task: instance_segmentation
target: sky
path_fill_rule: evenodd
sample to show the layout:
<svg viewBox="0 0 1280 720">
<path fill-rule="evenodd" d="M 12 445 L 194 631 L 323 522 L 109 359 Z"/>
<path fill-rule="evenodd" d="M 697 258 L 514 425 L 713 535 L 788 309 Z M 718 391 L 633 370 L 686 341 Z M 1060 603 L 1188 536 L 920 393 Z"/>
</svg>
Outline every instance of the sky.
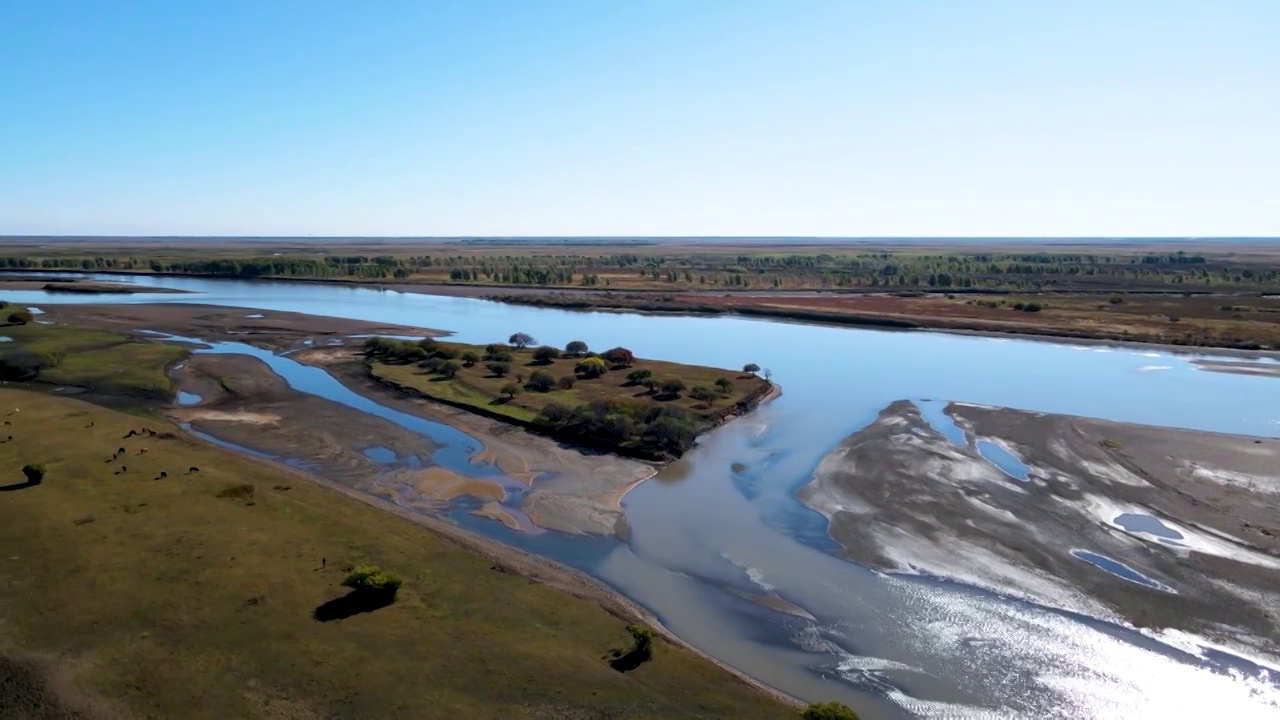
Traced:
<svg viewBox="0 0 1280 720">
<path fill-rule="evenodd" d="M 1280 236 L 1280 0 L 1005 0 L 581 0 L 396 0 L 359 2 L 188 0 L 89 1 L 0 0 L 0 234 L 186 235 L 1065 236 Z"/>
</svg>

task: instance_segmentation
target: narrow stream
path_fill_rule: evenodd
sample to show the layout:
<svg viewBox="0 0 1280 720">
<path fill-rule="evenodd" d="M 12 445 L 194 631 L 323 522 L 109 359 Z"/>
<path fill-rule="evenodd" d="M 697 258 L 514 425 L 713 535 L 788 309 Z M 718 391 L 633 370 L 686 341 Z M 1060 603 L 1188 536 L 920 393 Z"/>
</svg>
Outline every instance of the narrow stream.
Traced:
<svg viewBox="0 0 1280 720">
<path fill-rule="evenodd" d="M 809 700 L 838 699 L 858 708 L 863 717 L 1129 717 L 1194 714 L 1230 717 L 1275 717 L 1280 710 L 1280 676 L 1238 656 L 1186 642 L 1165 642 L 1115 624 L 1011 599 L 947 580 L 877 573 L 834 556 L 824 519 L 794 499 L 823 454 L 894 400 L 921 397 L 926 420 L 956 442 L 967 441 L 941 409 L 950 400 L 1275 437 L 1280 431 L 1280 382 L 1270 378 L 1203 371 L 1192 362 L 1200 356 L 1015 340 L 1002 342 L 929 333 L 879 332 L 730 318 L 659 317 L 610 313 L 579 313 L 341 286 L 145 277 L 136 282 L 194 290 L 203 295 L 102 298 L 104 302 L 195 302 L 459 329 L 462 342 L 490 342 L 524 330 L 553 345 L 580 338 L 597 348 L 623 343 L 642 355 L 732 368 L 751 360 L 771 369 L 786 391 L 781 399 L 700 439 L 700 446 L 628 495 L 624 507 L 631 532 L 625 541 L 545 533 L 534 537 L 470 515 L 476 504 L 462 500 L 447 513 L 455 522 L 499 540 L 584 569 L 649 608 L 680 637 L 775 687 Z M 467 476 L 497 479 L 502 473 L 472 461 L 481 443 L 451 428 L 387 408 L 349 390 L 325 372 L 246 345 L 220 342 L 207 352 L 237 352 L 262 359 L 294 388 L 382 418 L 429 438 L 441 447 L 430 460 Z M 10 301 L 44 304 L 67 300 L 33 291 Z M 790 614 L 766 606 L 768 598 L 789 602 Z"/>
</svg>

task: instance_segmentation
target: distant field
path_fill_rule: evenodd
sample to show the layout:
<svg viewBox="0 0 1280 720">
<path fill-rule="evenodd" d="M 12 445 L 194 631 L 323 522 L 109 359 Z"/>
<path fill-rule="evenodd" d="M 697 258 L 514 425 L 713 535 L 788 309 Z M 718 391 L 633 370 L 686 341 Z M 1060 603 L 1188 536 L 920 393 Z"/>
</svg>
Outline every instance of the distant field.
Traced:
<svg viewBox="0 0 1280 720">
<path fill-rule="evenodd" d="M 839 242 L 804 241 L 657 239 L 507 241 L 495 239 L 460 241 L 387 239 L 363 241 L 283 239 L 246 242 L 206 239 L 0 240 L 0 269 L 60 269 L 195 274 L 229 277 L 292 277 L 369 282 L 442 283 L 462 286 L 606 289 L 624 291 L 710 291 L 825 289 L 855 292 L 915 290 L 1045 290 L 1083 292 L 1122 290 L 1229 292 L 1280 291 L 1280 243 L 1243 239 L 1211 241 L 1123 240 L 879 239 Z"/>
<path fill-rule="evenodd" d="M 659 641 L 653 660 L 624 675 L 609 666 L 610 651 L 631 645 L 625 623 L 590 603 L 509 573 L 406 520 L 242 456 L 187 439 L 177 428 L 70 399 L 6 388 L 0 394 L 12 440 L 0 444 L 0 543 L 5 550 L 0 569 L 0 669 L 10 673 L 0 685 L 0 716 L 61 716 L 63 710 L 134 717 L 693 718 L 785 718 L 796 713 L 760 695 L 710 663 Z M 312 619 L 316 609 L 347 594 L 340 584 L 346 568 L 363 563 L 377 564 L 406 578 L 394 605 L 327 623 Z M 43 485 L 27 486 L 19 469 L 29 462 L 48 466 Z M 145 425 L 160 435 L 124 438 Z"/>
</svg>

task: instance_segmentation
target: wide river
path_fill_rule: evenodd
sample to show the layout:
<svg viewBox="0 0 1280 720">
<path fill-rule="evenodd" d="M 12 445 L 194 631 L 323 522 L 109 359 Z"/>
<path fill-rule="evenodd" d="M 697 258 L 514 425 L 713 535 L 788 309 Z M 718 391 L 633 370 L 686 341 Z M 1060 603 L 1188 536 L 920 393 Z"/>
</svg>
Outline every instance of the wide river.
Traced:
<svg viewBox="0 0 1280 720">
<path fill-rule="evenodd" d="M 625 541 L 547 533 L 531 537 L 470 516 L 462 506 L 450 517 L 477 531 L 583 569 L 645 606 L 681 638 L 762 681 L 806 700 L 840 699 L 867 717 L 1280 717 L 1280 673 L 1184 637 L 1152 634 L 934 578 L 876 573 L 832 555 L 824 518 L 794 499 L 822 456 L 893 400 L 952 400 L 1148 424 L 1280 437 L 1280 378 L 1204 371 L 1190 362 L 1198 357 L 1161 351 L 916 332 L 885 332 L 725 317 L 682 317 L 565 311 L 339 285 L 115 275 L 100 278 L 192 291 L 199 294 L 75 295 L 29 291 L 4 293 L 3 300 L 36 306 L 63 303 L 198 303 L 293 312 L 451 330 L 461 342 L 494 342 L 522 330 L 553 346 L 580 339 L 597 348 L 623 344 L 642 356 L 735 369 L 750 361 L 770 369 L 785 391 L 780 399 L 703 437 L 697 448 L 628 495 L 624 504 L 630 531 Z M 747 598 L 770 594 L 796 607 L 783 613 Z"/>
</svg>

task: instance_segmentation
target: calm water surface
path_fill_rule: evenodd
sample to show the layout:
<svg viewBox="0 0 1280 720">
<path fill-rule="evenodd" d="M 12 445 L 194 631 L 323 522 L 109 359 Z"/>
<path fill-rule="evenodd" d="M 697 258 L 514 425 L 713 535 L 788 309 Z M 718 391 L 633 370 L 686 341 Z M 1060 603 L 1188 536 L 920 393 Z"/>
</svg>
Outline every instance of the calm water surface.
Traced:
<svg viewBox="0 0 1280 720">
<path fill-rule="evenodd" d="M 1280 711 L 1280 677 L 1237 657 L 1180 642 L 1176 647 L 1113 624 L 1002 597 L 941 579 L 882 575 L 832 556 L 824 519 L 793 498 L 824 453 L 895 399 L 918 399 L 932 424 L 950 432 L 940 407 L 951 400 L 1136 422 L 1275 437 L 1280 435 L 1280 379 L 1204 371 L 1191 364 L 1192 355 L 914 332 L 880 332 L 731 318 L 664 317 L 611 313 L 582 313 L 342 286 L 141 276 L 137 283 L 201 292 L 196 295 L 101 296 L 101 303 L 181 302 L 298 312 L 452 330 L 462 342 L 492 342 L 522 330 L 553 346 L 581 338 L 597 349 L 622 344 L 645 356 L 733 368 L 752 361 L 770 369 L 785 391 L 781 399 L 703 438 L 698 448 L 628 495 L 625 505 L 631 533 L 626 542 L 546 533 L 533 538 L 469 516 L 464 502 L 450 516 L 470 528 L 585 569 L 648 607 L 682 638 L 770 684 L 807 699 L 843 699 L 868 717 L 1139 717 L 1192 714 L 1275 718 Z M 452 429 L 423 426 L 371 401 L 334 390 L 319 371 L 276 356 L 268 362 L 299 389 L 342 401 L 446 442 L 437 461 L 465 466 L 479 443 Z M 4 300 L 36 305 L 86 300 L 31 291 L 5 294 Z M 750 594 L 776 596 L 802 609 L 788 615 L 750 601 Z"/>
</svg>

